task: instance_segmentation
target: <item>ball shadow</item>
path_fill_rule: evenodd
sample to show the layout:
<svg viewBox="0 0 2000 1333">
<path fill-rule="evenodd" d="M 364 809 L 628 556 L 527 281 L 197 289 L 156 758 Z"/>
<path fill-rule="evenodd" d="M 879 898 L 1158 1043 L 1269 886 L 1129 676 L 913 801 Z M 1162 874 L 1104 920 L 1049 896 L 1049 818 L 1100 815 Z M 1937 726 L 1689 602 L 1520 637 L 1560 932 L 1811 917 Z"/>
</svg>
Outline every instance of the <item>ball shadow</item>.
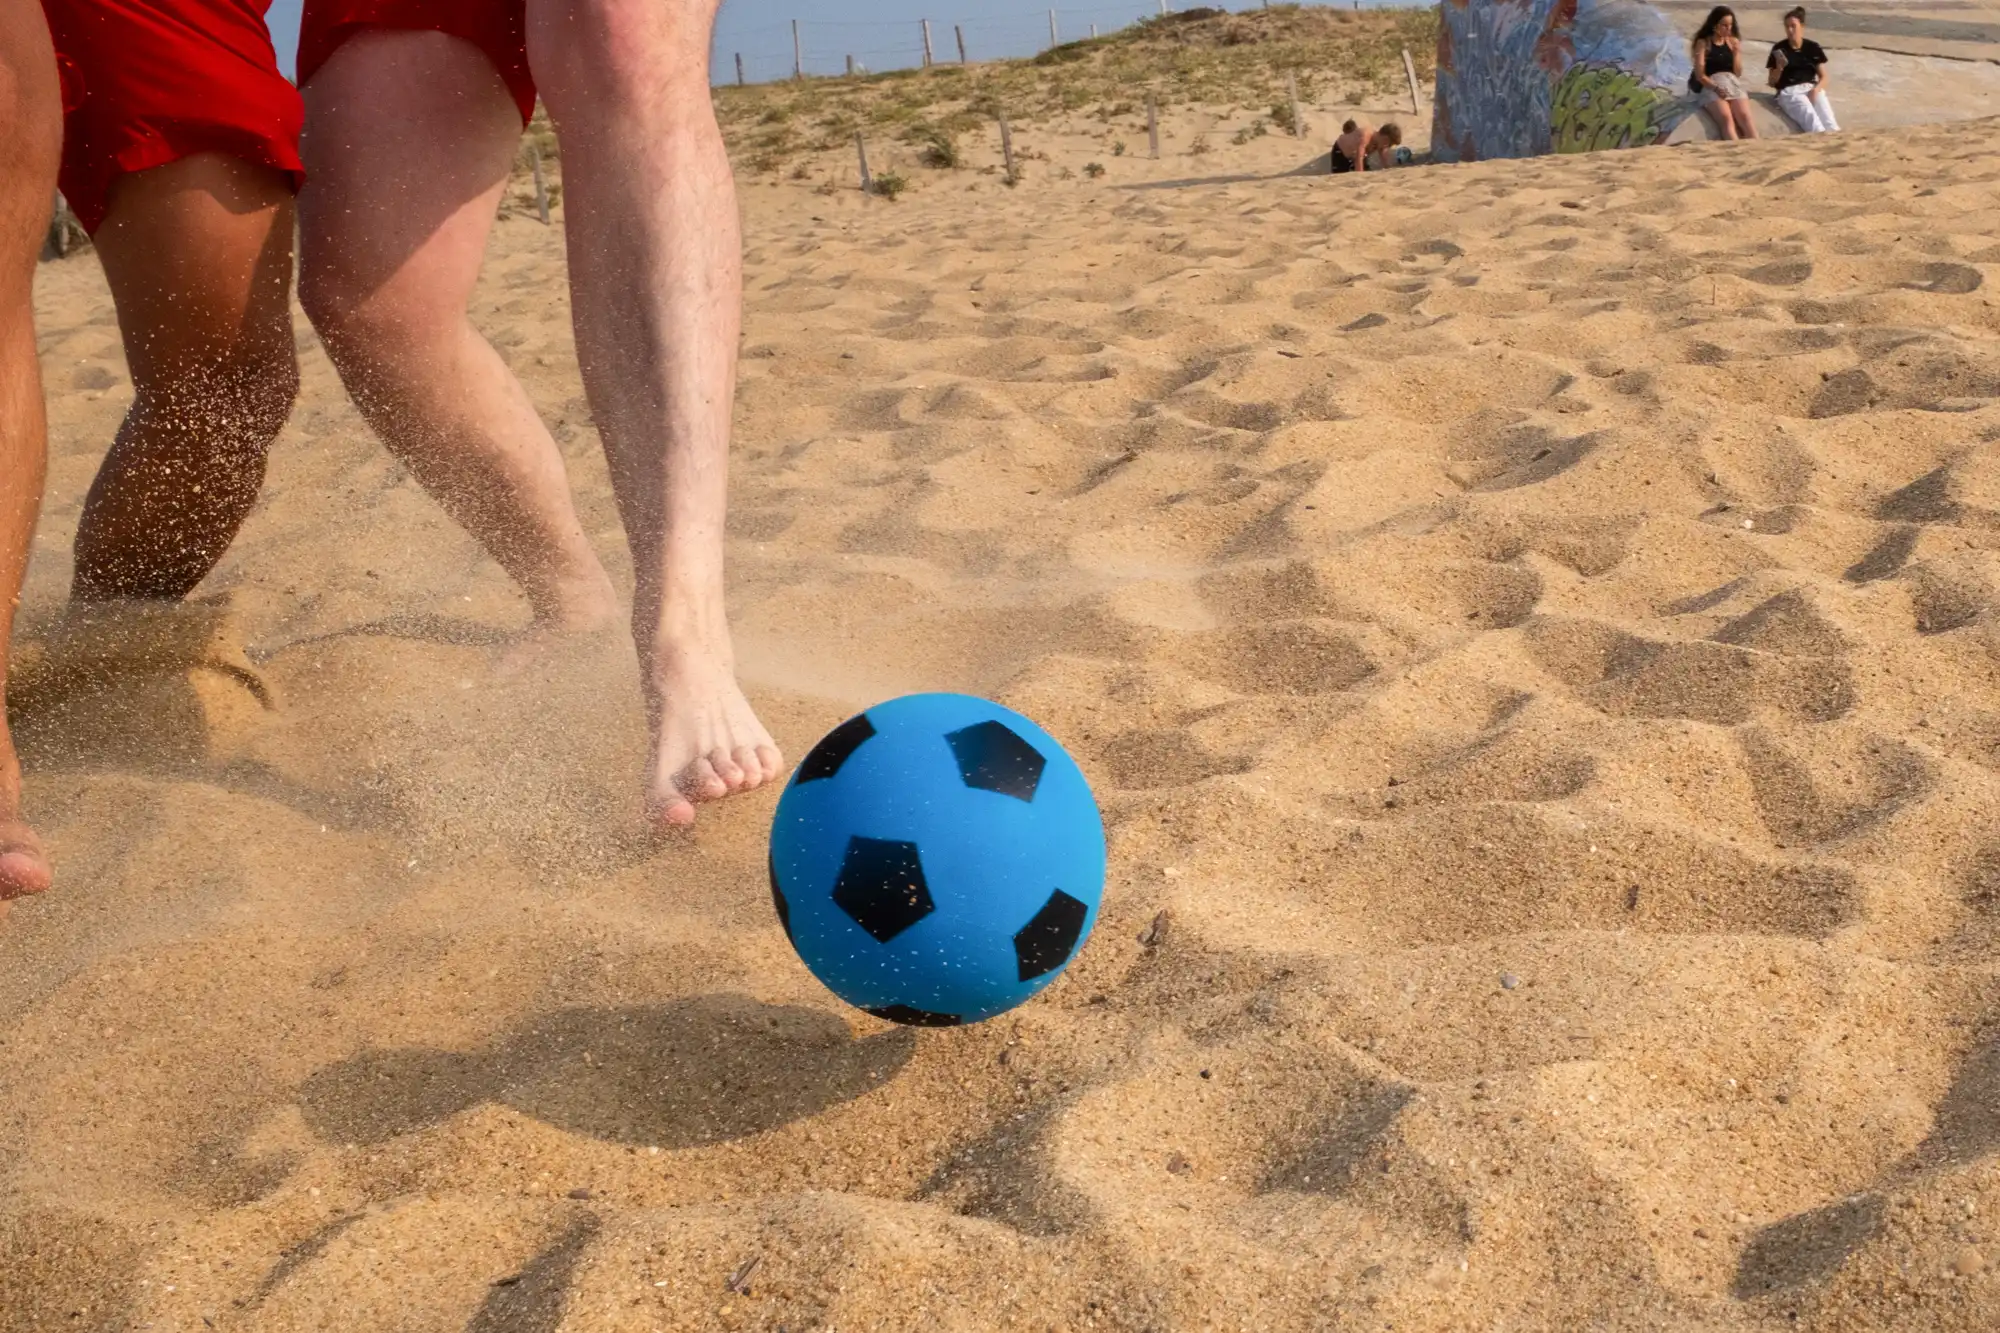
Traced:
<svg viewBox="0 0 2000 1333">
<path fill-rule="evenodd" d="M 369 1051 L 310 1075 L 300 1090 L 300 1105 L 310 1129 L 325 1141 L 370 1145 L 431 1126 L 482 1102 L 499 1102 L 560 1129 L 620 1144 L 686 1148 L 745 1137 L 812 1116 L 883 1085 L 908 1062 L 917 1035 L 903 1028 L 857 1041 L 837 1014 L 794 1006 L 773 1006 L 739 995 L 718 994 L 650 1007 L 562 1009 L 469 1053 L 416 1048 Z"/>
</svg>

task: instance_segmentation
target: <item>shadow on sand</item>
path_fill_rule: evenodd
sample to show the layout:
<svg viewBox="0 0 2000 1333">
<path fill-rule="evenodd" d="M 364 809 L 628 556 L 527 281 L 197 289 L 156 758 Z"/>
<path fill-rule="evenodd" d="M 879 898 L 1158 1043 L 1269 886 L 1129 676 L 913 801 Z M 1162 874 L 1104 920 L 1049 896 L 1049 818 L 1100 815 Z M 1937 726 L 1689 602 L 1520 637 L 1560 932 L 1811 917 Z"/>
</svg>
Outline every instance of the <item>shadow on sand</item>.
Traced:
<svg viewBox="0 0 2000 1333">
<path fill-rule="evenodd" d="M 299 1097 L 308 1126 L 325 1141 L 370 1145 L 431 1126 L 482 1102 L 500 1102 L 555 1127 L 610 1142 L 678 1149 L 745 1137 L 806 1118 L 881 1086 L 897 1073 L 914 1050 L 915 1035 L 904 1028 L 856 1041 L 839 1016 L 822 1010 L 768 1005 L 744 996 L 720 994 L 655 1006 L 566 1010 L 547 1014 L 473 1052 L 412 1048 L 367 1051 L 309 1076 Z"/>
<path fill-rule="evenodd" d="M 1929 1172 L 1965 1165 L 2000 1149 L 2000 1042 L 1990 1033 L 1966 1056 L 1950 1089 L 1935 1109 L 1932 1130 L 1904 1159 L 1890 1168 L 1872 1189 L 1781 1220 L 1761 1230 L 1745 1248 L 1732 1287 L 1739 1300 L 1778 1294 L 1831 1276 L 1857 1251 L 1881 1233 L 1887 1214 L 1886 1190 L 1911 1183 Z"/>
</svg>

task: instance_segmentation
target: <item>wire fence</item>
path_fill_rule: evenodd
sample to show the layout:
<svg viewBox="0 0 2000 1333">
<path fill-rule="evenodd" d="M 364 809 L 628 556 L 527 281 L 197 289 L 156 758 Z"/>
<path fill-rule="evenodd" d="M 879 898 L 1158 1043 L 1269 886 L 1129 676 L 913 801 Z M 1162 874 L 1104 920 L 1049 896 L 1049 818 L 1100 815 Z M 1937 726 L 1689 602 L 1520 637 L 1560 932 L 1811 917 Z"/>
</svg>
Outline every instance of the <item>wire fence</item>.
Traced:
<svg viewBox="0 0 2000 1333">
<path fill-rule="evenodd" d="M 799 76 L 833 76 L 848 73 L 850 60 L 858 73 L 920 67 L 926 63 L 926 21 L 799 20 L 764 24 L 719 33 L 712 77 L 720 83 L 774 81 Z M 1062 43 L 1114 32 L 1148 17 L 1188 6 L 1169 0 L 1126 0 L 1118 4 L 1089 7 L 1055 7 L 963 19 L 927 21 L 931 60 L 939 64 L 957 63 L 962 58 L 974 61 L 1030 55 Z M 1385 0 L 1360 0 L 1367 8 L 1381 7 Z"/>
</svg>

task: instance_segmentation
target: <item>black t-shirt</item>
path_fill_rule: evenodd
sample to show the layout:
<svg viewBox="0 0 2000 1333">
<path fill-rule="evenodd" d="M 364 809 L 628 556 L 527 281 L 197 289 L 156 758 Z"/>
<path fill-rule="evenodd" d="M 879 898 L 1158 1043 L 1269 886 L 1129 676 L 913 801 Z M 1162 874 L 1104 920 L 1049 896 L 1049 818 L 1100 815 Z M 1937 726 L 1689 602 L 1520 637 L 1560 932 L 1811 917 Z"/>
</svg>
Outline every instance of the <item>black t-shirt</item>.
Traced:
<svg viewBox="0 0 2000 1333">
<path fill-rule="evenodd" d="M 1780 89 L 1801 85 L 1810 85 L 1817 81 L 1820 66 L 1828 61 L 1824 51 L 1814 40 L 1803 38 L 1800 45 L 1795 51 L 1786 41 L 1774 44 L 1766 68 L 1782 68 L 1778 85 Z"/>
</svg>

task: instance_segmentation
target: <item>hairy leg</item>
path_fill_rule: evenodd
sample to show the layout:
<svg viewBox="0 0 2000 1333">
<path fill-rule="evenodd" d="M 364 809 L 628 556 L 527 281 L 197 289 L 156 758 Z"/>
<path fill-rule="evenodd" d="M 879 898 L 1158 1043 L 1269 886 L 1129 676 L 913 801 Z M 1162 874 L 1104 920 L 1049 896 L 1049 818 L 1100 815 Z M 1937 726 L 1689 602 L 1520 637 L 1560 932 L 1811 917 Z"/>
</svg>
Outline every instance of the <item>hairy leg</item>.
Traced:
<svg viewBox="0 0 2000 1333">
<path fill-rule="evenodd" d="M 479 540 L 525 591 L 542 627 L 586 628 L 610 621 L 616 597 L 574 511 L 561 455 L 519 381 L 467 316 L 499 196 L 520 143 L 519 113 L 486 56 L 467 42 L 435 32 L 372 30 L 350 38 L 307 84 L 303 154 L 312 183 L 302 196 L 302 300 L 356 404 L 379 436 L 455 520 Z"/>
<path fill-rule="evenodd" d="M 177 599 L 190 592 L 221 558 L 256 500 L 264 475 L 267 451 L 288 416 L 299 384 L 289 310 L 293 207 L 289 184 L 280 173 L 223 154 L 205 153 L 120 178 L 113 188 L 108 216 L 94 239 L 114 297 L 136 396 L 86 498 L 77 533 L 73 597 L 83 601 L 132 598 Z"/>
<path fill-rule="evenodd" d="M 61 137 L 61 114 L 53 51 L 41 8 L 34 0 L 0 0 L 0 916 L 11 898 L 47 889 L 51 872 L 38 840 L 20 818 L 20 767 L 6 724 L 4 705 L 8 644 L 39 507 L 45 470 L 45 421 L 33 325 L 32 288 L 35 268 L 54 196 Z"/>
<path fill-rule="evenodd" d="M 718 0 L 528 0 L 530 62 L 561 137 L 574 324 L 585 387 L 599 426 L 635 566 L 633 626 L 654 734 L 647 800 L 657 819 L 674 824 L 694 819 L 693 803 L 758 786 L 781 774 L 782 757 L 739 689 L 724 602 L 723 557 L 727 462 L 741 306 L 741 239 L 730 167 L 710 103 L 708 52 Z"/>
</svg>

